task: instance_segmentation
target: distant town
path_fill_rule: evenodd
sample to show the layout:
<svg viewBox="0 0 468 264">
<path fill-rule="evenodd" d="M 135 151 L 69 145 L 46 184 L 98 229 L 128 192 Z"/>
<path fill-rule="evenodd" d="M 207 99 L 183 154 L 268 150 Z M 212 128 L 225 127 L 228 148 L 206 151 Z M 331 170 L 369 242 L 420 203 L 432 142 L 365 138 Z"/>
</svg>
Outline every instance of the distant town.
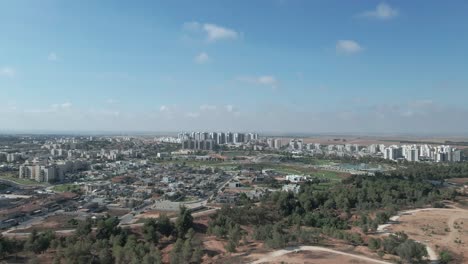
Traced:
<svg viewBox="0 0 468 264">
<path fill-rule="evenodd" d="M 53 230 L 61 234 L 74 233 L 75 223 L 89 219 L 105 219 L 116 216 L 121 227 L 141 228 L 145 221 L 161 214 L 176 215 L 182 206 L 199 218 L 215 213 L 226 205 L 237 205 L 243 201 L 258 202 L 276 192 L 300 194 L 302 188 L 311 184 L 327 188 L 353 175 L 375 176 L 393 172 L 413 164 L 456 164 L 465 162 L 464 149 L 442 144 L 370 144 L 350 143 L 345 138 L 330 138 L 320 143 L 308 138 L 267 137 L 257 133 L 227 132 L 182 132 L 175 136 L 71 136 L 49 135 L 0 135 L 0 226 L 4 237 L 27 237 L 33 229 L 43 229 L 47 226 L 54 226 Z"/>
<path fill-rule="evenodd" d="M 0 162 L 6 167 L 17 169 L 16 177 L 41 182 L 62 182 L 83 176 L 92 179 L 105 179 L 110 170 L 115 174 L 126 171 L 129 167 L 136 168 L 148 166 L 148 157 L 164 158 L 175 157 L 182 159 L 191 157 L 197 151 L 206 151 L 215 153 L 224 150 L 248 150 L 260 152 L 267 151 L 279 151 L 296 155 L 315 156 L 319 155 L 358 158 L 367 156 L 395 161 L 424 162 L 460 162 L 464 159 L 462 150 L 448 145 L 410 144 L 395 145 L 373 144 L 368 145 L 348 144 L 336 144 L 304 143 L 303 139 L 296 138 L 290 139 L 281 138 L 261 137 L 256 133 L 222 132 L 182 132 L 176 137 L 160 137 L 151 139 L 135 137 L 67 137 L 38 139 L 32 136 L 22 138 L 20 149 L 5 145 L 0 152 Z M 154 150 L 154 146 L 167 143 L 171 151 L 164 151 L 154 152 L 162 149 Z"/>
</svg>

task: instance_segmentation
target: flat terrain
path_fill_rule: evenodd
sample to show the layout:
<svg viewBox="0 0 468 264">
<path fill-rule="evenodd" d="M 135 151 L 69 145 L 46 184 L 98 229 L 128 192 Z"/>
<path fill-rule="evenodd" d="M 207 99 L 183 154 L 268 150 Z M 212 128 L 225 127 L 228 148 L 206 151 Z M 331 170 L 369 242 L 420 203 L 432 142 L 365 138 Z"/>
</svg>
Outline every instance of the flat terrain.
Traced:
<svg viewBox="0 0 468 264">
<path fill-rule="evenodd" d="M 270 258 L 263 258 L 258 262 L 253 263 L 288 263 L 321 264 L 337 263 L 344 264 L 348 263 L 359 264 L 387 263 L 391 262 L 387 262 L 378 260 L 369 260 L 361 259 L 360 256 L 355 256 L 343 255 L 330 252 L 322 251 L 311 251 L 303 250 L 296 253 L 295 252 L 289 253 L 279 256 L 275 255 Z"/>
<path fill-rule="evenodd" d="M 404 136 L 359 136 L 339 135 L 334 136 L 327 136 L 307 137 L 303 137 L 304 143 L 318 143 L 326 145 L 331 144 L 356 144 L 360 145 L 381 144 L 389 145 L 396 144 L 417 144 L 445 144 L 446 141 L 459 142 L 468 142 L 468 138 L 462 137 L 426 137 Z M 466 144 L 462 145 L 458 145 L 454 143 L 451 143 L 452 146 L 457 147 L 461 149 L 468 148 Z M 289 138 L 284 138 L 283 141 L 284 143 L 289 142 Z"/>
<path fill-rule="evenodd" d="M 398 224 L 391 225 L 387 230 L 394 232 L 403 231 L 411 238 L 426 244 L 436 252 L 447 249 L 456 254 L 460 263 L 464 263 L 468 261 L 468 210 L 456 207 L 452 209 L 438 209 L 434 208 L 429 210 L 422 210 L 406 215 L 402 215 L 398 220 Z"/>
<path fill-rule="evenodd" d="M 221 258 L 225 263 L 250 263 L 254 264 L 273 263 L 315 263 L 319 264 L 332 263 L 350 263 L 373 264 L 389 264 L 394 262 L 388 260 L 379 258 L 376 254 L 365 247 L 361 246 L 356 247 L 347 245 L 335 240 L 330 240 L 328 246 L 311 246 L 307 245 L 288 247 L 282 249 L 272 250 L 266 249 L 262 243 L 249 243 L 240 247 L 238 251 L 234 256 Z"/>
<path fill-rule="evenodd" d="M 44 220 L 37 224 L 35 224 L 30 227 L 25 229 L 20 229 L 14 230 L 10 233 L 26 233 L 30 232 L 34 229 L 40 232 L 42 232 L 50 230 L 55 231 L 60 230 L 64 230 L 73 229 L 77 227 L 73 225 L 69 222 L 69 221 L 77 216 L 66 215 L 60 214 L 62 215 L 57 215 L 49 216 Z"/>
<path fill-rule="evenodd" d="M 48 185 L 45 183 L 40 183 L 33 180 L 27 179 L 23 179 L 17 178 L 17 175 L 13 173 L 9 172 L 4 172 L 0 173 L 0 179 L 2 179 L 8 182 L 17 183 L 15 184 L 22 185 L 28 185 L 33 186 Z"/>
</svg>

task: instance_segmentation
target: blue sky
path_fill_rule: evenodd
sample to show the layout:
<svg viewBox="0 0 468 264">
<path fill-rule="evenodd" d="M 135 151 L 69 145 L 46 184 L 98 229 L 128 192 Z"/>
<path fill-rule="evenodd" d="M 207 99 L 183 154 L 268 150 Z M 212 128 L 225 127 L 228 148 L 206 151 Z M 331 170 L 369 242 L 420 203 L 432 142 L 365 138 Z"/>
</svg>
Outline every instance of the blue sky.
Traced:
<svg viewBox="0 0 468 264">
<path fill-rule="evenodd" d="M 399 133 L 468 133 L 468 15 L 468 1 L 310 1 L 302 0 L 214 1 L 120 1 L 0 0 L 0 130 L 54 130 L 171 131 L 192 129 L 249 130 L 274 132 Z"/>
</svg>

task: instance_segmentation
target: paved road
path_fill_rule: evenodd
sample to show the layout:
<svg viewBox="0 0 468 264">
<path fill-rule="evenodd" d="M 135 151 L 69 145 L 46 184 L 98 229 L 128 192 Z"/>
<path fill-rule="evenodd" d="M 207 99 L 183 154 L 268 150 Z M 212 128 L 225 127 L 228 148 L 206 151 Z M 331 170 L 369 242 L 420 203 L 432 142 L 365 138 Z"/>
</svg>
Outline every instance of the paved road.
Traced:
<svg viewBox="0 0 468 264">
<path fill-rule="evenodd" d="M 314 246 L 300 246 L 296 247 L 290 247 L 272 252 L 268 254 L 264 257 L 251 263 L 252 264 L 256 264 L 267 263 L 271 261 L 275 261 L 277 257 L 292 253 L 299 251 L 319 251 L 342 255 L 351 257 L 375 263 L 382 264 L 391 264 L 391 262 L 388 262 L 367 257 L 360 255 L 349 253 L 339 251 L 324 247 Z"/>
</svg>

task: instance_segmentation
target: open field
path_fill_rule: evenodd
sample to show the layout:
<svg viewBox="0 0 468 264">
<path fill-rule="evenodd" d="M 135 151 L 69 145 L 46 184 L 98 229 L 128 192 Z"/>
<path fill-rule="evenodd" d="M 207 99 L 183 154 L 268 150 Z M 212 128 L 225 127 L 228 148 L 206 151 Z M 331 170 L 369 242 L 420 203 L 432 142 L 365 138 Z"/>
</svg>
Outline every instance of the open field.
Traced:
<svg viewBox="0 0 468 264">
<path fill-rule="evenodd" d="M 336 254 L 336 253 L 321 251 L 309 251 L 301 250 L 296 253 L 294 252 L 279 256 L 273 256 L 270 260 L 260 263 L 269 263 L 273 264 L 280 263 L 288 263 L 319 264 L 340 263 L 347 264 L 345 263 L 362 264 L 387 263 L 391 263 L 378 260 L 374 261 L 362 259 L 352 256 Z"/>
<path fill-rule="evenodd" d="M 271 169 L 281 173 L 288 174 L 298 174 L 303 175 L 301 174 L 307 175 L 334 180 L 340 180 L 348 176 L 349 174 L 332 171 L 323 170 L 319 170 L 306 166 L 298 164 L 289 164 L 267 163 L 261 163 L 259 164 L 248 164 L 244 165 L 245 168 L 266 169 Z"/>
<path fill-rule="evenodd" d="M 68 215 L 64 215 L 60 214 L 62 215 L 56 215 L 50 216 L 45 219 L 38 224 L 36 224 L 28 228 L 24 229 L 13 230 L 11 233 L 26 233 L 30 232 L 34 229 L 40 232 L 44 232 L 50 230 L 55 231 L 60 230 L 64 230 L 73 229 L 77 227 L 71 223 L 70 220 L 75 218 L 75 216 Z"/>
<path fill-rule="evenodd" d="M 6 172 L 8 173 L 0 173 L 0 179 L 4 179 L 4 180 L 16 183 L 20 185 L 35 185 L 39 186 L 41 185 L 45 185 L 44 183 L 40 183 L 33 180 L 27 179 L 23 179 L 17 178 L 17 176 L 10 172 Z"/>
<path fill-rule="evenodd" d="M 387 230 L 394 232 L 403 231 L 411 238 L 426 244 L 437 253 L 444 249 L 447 249 L 457 255 L 458 263 L 466 263 L 468 260 L 468 210 L 456 207 L 452 209 L 439 209 L 435 208 L 428 210 L 421 210 L 407 215 L 403 215 L 398 219 L 398 223 L 390 226 Z"/>
<path fill-rule="evenodd" d="M 169 217 L 176 217 L 178 213 L 173 211 L 166 211 L 152 210 L 136 215 L 135 218 L 135 222 L 138 223 L 144 223 L 147 218 L 157 218 L 164 214 Z"/>
</svg>

